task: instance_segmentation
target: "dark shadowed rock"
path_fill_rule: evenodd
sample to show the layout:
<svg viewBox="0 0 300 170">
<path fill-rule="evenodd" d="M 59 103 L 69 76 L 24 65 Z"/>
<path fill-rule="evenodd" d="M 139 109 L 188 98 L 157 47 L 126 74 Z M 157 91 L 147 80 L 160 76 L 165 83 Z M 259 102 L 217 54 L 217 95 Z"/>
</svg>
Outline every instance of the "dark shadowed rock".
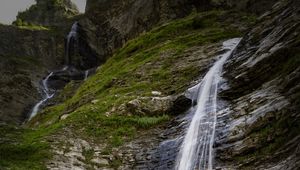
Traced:
<svg viewBox="0 0 300 170">
<path fill-rule="evenodd" d="M 181 95 L 177 97 L 173 103 L 173 107 L 171 109 L 171 113 L 175 114 L 175 115 L 184 113 L 186 111 L 192 106 L 192 100 L 188 98 L 184 95 Z"/>
<path fill-rule="evenodd" d="M 300 44 L 299 40 L 300 30 L 300 19 L 299 13 L 300 5 L 299 1 L 293 0 L 281 1 L 276 4 L 271 11 L 264 14 L 260 18 L 256 25 L 244 38 L 236 52 L 230 59 L 225 68 L 226 72 L 225 75 L 228 79 L 230 88 L 222 93 L 231 103 L 229 109 L 218 117 L 222 123 L 218 125 L 216 145 L 217 149 L 217 160 L 221 166 L 228 167 L 238 167 L 238 169 L 298 169 L 300 160 L 299 155 L 299 136 L 300 125 L 299 98 L 300 90 L 299 86 L 300 82 L 299 74 L 300 68 L 299 55 Z"/>
<path fill-rule="evenodd" d="M 0 25 L 0 57 L 1 61 L 0 66 L 0 72 L 2 76 L 0 83 L 1 84 L 0 91 L 0 121 L 15 123 L 21 123 L 37 101 L 41 99 L 42 92 L 39 93 L 40 81 L 46 74 L 48 69 L 52 69 L 62 61 L 63 47 L 63 41 L 54 36 L 52 36 L 48 30 L 32 30 L 20 29 L 13 26 L 4 26 Z"/>
</svg>

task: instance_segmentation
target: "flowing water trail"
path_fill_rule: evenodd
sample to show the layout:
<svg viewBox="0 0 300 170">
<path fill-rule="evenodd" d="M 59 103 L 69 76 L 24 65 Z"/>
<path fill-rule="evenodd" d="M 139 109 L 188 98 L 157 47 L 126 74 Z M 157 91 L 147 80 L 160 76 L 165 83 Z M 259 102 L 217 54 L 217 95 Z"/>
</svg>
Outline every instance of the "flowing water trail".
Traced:
<svg viewBox="0 0 300 170">
<path fill-rule="evenodd" d="M 197 169 L 202 170 L 213 170 L 213 147 L 214 141 L 215 131 L 217 120 L 217 103 L 218 85 L 221 80 L 223 65 L 233 52 L 239 43 L 241 39 L 239 38 L 235 38 L 224 42 L 223 45 L 223 49 L 228 51 L 218 57 L 220 58 L 208 72 L 200 83 L 196 86 L 197 90 L 197 103 L 194 115 L 184 137 L 183 142 L 181 146 L 180 151 L 177 157 L 175 168 L 177 170 L 193 170 Z M 192 89 L 195 90 L 195 87 Z"/>
<path fill-rule="evenodd" d="M 49 91 L 48 81 L 50 77 L 55 73 L 53 72 L 51 72 L 42 82 L 42 89 L 44 94 L 44 98 L 39 102 L 36 104 L 32 110 L 32 111 L 29 116 L 29 121 L 34 117 L 36 116 L 41 106 L 55 95 L 51 91 L 50 89 Z M 65 52 L 65 64 L 66 64 L 61 70 L 61 71 L 65 71 L 69 69 L 70 63 L 71 61 L 70 56 L 71 44 L 72 40 L 76 40 L 77 38 L 78 26 L 79 28 L 78 22 L 75 22 L 72 26 L 71 30 L 68 35 L 67 38 L 67 42 Z M 85 78 L 87 78 L 89 72 L 86 72 L 85 74 Z"/>
<path fill-rule="evenodd" d="M 78 22 L 75 22 L 72 26 L 71 30 L 68 35 L 67 38 L 67 42 L 65 52 L 65 61 L 66 59 L 65 63 L 66 65 L 70 65 L 70 52 L 71 48 L 70 50 L 71 46 L 70 45 L 72 40 L 76 40 L 77 38 L 78 29 L 79 25 L 78 27 Z"/>
<path fill-rule="evenodd" d="M 86 70 L 85 73 L 84 81 L 86 81 L 89 75 L 89 70 Z"/>
<path fill-rule="evenodd" d="M 36 104 L 32 110 L 32 112 L 30 114 L 29 120 L 30 120 L 37 115 L 38 112 L 41 106 L 42 105 L 48 100 L 52 98 L 54 95 L 55 94 L 50 92 L 48 84 L 49 79 L 53 74 L 53 72 L 51 72 L 42 82 L 42 89 L 44 93 L 44 97 L 45 96 L 41 101 Z"/>
</svg>

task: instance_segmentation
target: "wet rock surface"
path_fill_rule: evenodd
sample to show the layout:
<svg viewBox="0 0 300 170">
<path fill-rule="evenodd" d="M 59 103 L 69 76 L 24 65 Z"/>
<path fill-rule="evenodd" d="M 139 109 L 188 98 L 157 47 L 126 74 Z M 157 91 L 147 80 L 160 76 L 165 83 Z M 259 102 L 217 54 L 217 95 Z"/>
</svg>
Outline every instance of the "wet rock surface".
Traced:
<svg viewBox="0 0 300 170">
<path fill-rule="evenodd" d="M 243 168 L 258 169 L 295 169 L 299 168 L 299 143 L 299 101 L 297 98 L 299 91 L 299 58 L 299 1 L 281 1 L 276 4 L 271 11 L 266 13 L 262 16 L 257 24 L 244 38 L 241 44 L 226 66 L 226 71 L 225 75 L 231 88 L 221 93 L 223 97 L 230 100 L 229 108 L 224 113 L 219 115 L 220 124 L 219 122 L 216 144 L 217 154 L 217 161 L 220 165 L 220 168 L 245 169 Z"/>
</svg>

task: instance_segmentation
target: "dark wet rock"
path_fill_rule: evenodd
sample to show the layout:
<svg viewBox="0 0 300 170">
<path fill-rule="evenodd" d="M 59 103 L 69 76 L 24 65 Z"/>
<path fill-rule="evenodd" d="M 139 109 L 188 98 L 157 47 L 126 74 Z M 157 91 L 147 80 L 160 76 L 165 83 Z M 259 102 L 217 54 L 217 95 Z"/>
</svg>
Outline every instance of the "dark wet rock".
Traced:
<svg viewBox="0 0 300 170">
<path fill-rule="evenodd" d="M 249 12 L 257 14 L 262 14 L 269 10 L 276 2 L 276 0 L 210 0 L 210 6 L 222 8 L 227 8 L 240 10 Z"/>
<path fill-rule="evenodd" d="M 217 156 L 217 162 L 222 168 L 228 167 L 240 169 L 297 169 L 299 166 L 299 151 L 297 150 L 299 142 L 299 125 L 300 121 L 299 102 L 299 86 L 300 82 L 299 75 L 300 65 L 299 60 L 299 41 L 300 27 L 299 12 L 300 2 L 293 0 L 281 1 L 276 4 L 271 11 L 264 14 L 259 20 L 255 27 L 246 35 L 235 53 L 228 62 L 225 68 L 228 81 L 230 88 L 222 92 L 222 96 L 230 101 L 229 109 L 220 114 L 216 140 Z"/>
<path fill-rule="evenodd" d="M 188 98 L 184 95 L 181 95 L 177 97 L 173 103 L 173 107 L 171 109 L 171 113 L 175 114 L 175 115 L 184 113 L 186 111 L 192 106 L 192 100 Z"/>
<path fill-rule="evenodd" d="M 90 43 L 88 38 L 87 33 L 81 24 L 77 23 L 77 20 L 75 23 L 77 27 L 76 32 L 76 36 L 68 40 L 68 36 L 66 36 L 65 41 L 65 54 L 66 60 L 67 60 L 65 64 L 76 68 L 81 70 L 85 70 L 89 69 L 94 68 L 100 65 L 100 64 L 104 62 L 97 56 L 101 55 L 97 53 L 97 51 L 94 46 Z"/>
<path fill-rule="evenodd" d="M 186 124 L 181 122 L 183 121 L 182 116 L 178 116 L 171 121 L 160 128 L 155 128 L 148 132 L 141 134 L 138 138 L 127 144 L 121 147 L 119 150 L 121 160 L 124 160 L 120 169 L 137 170 L 170 170 L 174 169 L 177 154 L 179 150 L 181 142 L 180 138 L 183 133 Z"/>
</svg>

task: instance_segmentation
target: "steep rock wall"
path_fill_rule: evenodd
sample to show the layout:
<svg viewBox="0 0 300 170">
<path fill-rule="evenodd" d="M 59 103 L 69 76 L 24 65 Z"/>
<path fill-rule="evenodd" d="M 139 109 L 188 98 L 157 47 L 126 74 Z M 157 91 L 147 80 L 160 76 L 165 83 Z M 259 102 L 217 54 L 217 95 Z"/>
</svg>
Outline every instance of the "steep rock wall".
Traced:
<svg viewBox="0 0 300 170">
<path fill-rule="evenodd" d="M 215 8 L 228 9 L 234 9 L 242 11 L 246 11 L 259 14 L 266 11 L 273 5 L 275 1 L 266 1 L 248 0 L 240 1 L 228 0 L 224 1 L 216 0 L 175 0 L 128 0 L 124 1 L 114 0 L 87 0 L 86 11 L 86 18 L 80 21 L 87 36 L 86 38 L 86 42 L 97 55 L 100 63 L 105 62 L 108 57 L 112 55 L 114 51 L 123 45 L 129 40 L 150 29 L 156 26 L 177 18 L 181 18 L 188 15 L 194 10 L 201 11 Z"/>
<path fill-rule="evenodd" d="M 219 126 L 219 135 L 217 138 L 217 160 L 226 167 L 232 166 L 241 169 L 295 169 L 299 168 L 300 126 L 300 103 L 299 105 L 300 64 L 299 60 L 300 38 L 299 1 L 293 0 L 288 1 L 279 1 L 270 12 L 265 13 L 259 20 L 256 26 L 246 35 L 237 51 L 226 66 L 226 77 L 229 79 L 230 89 L 223 92 L 223 97 L 229 99 L 231 104 L 227 114 L 219 117 L 222 123 Z"/>
<path fill-rule="evenodd" d="M 65 21 L 74 16 L 79 14 L 79 12 L 76 6 L 69 0 L 36 0 L 36 4 L 31 6 L 30 8 L 23 12 L 19 12 L 17 16 L 17 20 L 13 23 L 17 25 L 23 24 L 28 25 L 29 24 L 48 26 L 59 26 L 64 25 Z"/>
<path fill-rule="evenodd" d="M 58 38 L 49 31 L 36 31 L 17 28 L 13 26 L 0 26 L 0 55 L 1 61 L 0 66 L 0 71 L 2 76 L 1 80 L 0 97 L 0 122 L 4 122 L 21 123 L 35 102 L 41 98 L 38 92 L 39 82 L 47 73 L 47 69 L 52 69 L 61 64 L 63 53 L 63 39 Z"/>
</svg>

